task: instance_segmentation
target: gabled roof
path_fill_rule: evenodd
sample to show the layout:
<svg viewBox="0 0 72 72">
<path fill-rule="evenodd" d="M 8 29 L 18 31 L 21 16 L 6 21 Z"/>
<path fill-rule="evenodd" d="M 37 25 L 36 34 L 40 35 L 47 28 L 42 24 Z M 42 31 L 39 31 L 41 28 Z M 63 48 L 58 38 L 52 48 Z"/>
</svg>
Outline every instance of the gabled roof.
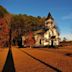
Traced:
<svg viewBox="0 0 72 72">
<path fill-rule="evenodd" d="M 52 17 L 50 12 L 49 12 L 47 17 L 46 20 L 50 19 L 50 17 L 53 21 L 55 19 Z"/>
<path fill-rule="evenodd" d="M 44 28 L 34 31 L 34 34 L 41 34 L 41 35 L 45 33 L 47 30 L 48 32 L 48 28 L 44 27 Z"/>
<path fill-rule="evenodd" d="M 36 31 L 35 30 L 34 35 L 39 34 L 43 34 L 45 32 L 43 31 L 45 30 L 41 29 Z"/>
<path fill-rule="evenodd" d="M 44 28 L 44 26 L 40 26 L 42 25 L 35 27 L 34 26 L 32 30 L 35 31 L 40 30 Z"/>
</svg>

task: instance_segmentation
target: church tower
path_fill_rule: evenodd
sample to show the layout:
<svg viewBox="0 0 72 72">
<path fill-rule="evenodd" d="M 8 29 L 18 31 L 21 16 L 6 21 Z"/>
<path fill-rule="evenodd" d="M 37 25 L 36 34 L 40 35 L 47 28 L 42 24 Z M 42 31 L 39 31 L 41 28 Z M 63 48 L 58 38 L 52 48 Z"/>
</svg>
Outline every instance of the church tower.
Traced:
<svg viewBox="0 0 72 72">
<path fill-rule="evenodd" d="M 50 11 L 47 17 L 45 22 L 45 26 L 49 29 L 52 29 L 54 26 L 54 18 L 52 17 Z"/>
<path fill-rule="evenodd" d="M 56 28 L 56 26 L 54 22 L 54 18 L 52 17 L 50 11 L 45 21 L 45 27 L 48 28 L 48 32 L 47 30 L 46 33 L 44 35 L 45 40 L 49 42 L 47 44 L 53 47 L 54 46 L 59 45 L 59 34 Z"/>
</svg>

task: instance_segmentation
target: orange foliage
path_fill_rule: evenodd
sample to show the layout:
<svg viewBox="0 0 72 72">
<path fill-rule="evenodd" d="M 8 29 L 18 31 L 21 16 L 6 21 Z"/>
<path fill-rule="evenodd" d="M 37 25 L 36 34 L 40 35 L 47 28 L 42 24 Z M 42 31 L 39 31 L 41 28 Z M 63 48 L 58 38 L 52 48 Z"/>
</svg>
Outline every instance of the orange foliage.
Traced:
<svg viewBox="0 0 72 72">
<path fill-rule="evenodd" d="M 35 43 L 35 39 L 33 37 L 33 33 L 31 32 L 30 31 L 27 39 L 26 39 L 24 43 L 25 43 L 26 46 L 33 46 Z"/>
<path fill-rule="evenodd" d="M 2 48 L 4 45 L 8 40 L 9 39 L 9 24 L 8 24 L 9 22 L 8 22 L 8 16 L 6 20 L 6 17 L 3 18 L 0 18 L 0 46 L 2 46 Z M 9 21 L 10 21 L 10 20 Z"/>
</svg>

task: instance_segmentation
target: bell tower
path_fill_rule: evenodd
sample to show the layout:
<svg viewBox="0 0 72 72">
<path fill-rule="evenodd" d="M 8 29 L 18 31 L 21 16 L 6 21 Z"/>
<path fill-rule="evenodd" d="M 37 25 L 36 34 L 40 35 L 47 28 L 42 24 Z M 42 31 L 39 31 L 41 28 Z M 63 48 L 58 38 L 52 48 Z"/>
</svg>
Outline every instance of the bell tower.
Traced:
<svg viewBox="0 0 72 72">
<path fill-rule="evenodd" d="M 52 29 L 54 26 L 54 18 L 52 17 L 50 11 L 46 19 L 45 23 L 45 27 L 49 28 L 47 29 Z"/>
<path fill-rule="evenodd" d="M 54 18 L 52 17 L 50 12 L 49 12 L 47 17 L 45 21 L 45 27 L 48 28 L 47 34 L 44 35 L 45 39 L 47 39 L 49 45 L 53 47 L 54 46 L 60 45 L 59 44 L 59 36 L 56 26 L 54 22 Z"/>
</svg>

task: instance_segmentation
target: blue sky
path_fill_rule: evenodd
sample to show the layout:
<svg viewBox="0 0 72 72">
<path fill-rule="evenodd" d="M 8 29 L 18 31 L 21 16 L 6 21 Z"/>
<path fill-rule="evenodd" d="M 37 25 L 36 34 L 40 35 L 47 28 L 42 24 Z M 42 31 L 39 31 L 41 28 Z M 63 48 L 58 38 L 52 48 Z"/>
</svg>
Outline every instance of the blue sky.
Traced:
<svg viewBox="0 0 72 72">
<path fill-rule="evenodd" d="M 26 14 L 34 16 L 39 16 L 44 17 L 45 15 L 45 18 L 48 14 L 48 12 L 52 12 L 51 13 L 55 20 L 56 24 L 58 27 L 60 31 L 61 37 L 66 37 L 67 39 L 71 39 L 72 41 L 72 0 L 0 0 L 0 5 L 4 6 L 9 12 L 14 14 L 18 14 L 23 13 L 21 14 Z"/>
</svg>

